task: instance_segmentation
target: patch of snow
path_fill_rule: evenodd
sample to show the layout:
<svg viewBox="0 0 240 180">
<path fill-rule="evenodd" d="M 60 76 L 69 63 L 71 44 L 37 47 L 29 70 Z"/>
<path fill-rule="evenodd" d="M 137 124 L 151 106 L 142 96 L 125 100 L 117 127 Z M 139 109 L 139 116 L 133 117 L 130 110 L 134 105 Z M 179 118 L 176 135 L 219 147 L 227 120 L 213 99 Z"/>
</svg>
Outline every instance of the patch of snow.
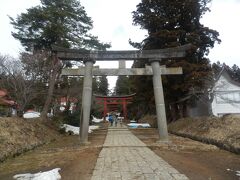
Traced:
<svg viewBox="0 0 240 180">
<path fill-rule="evenodd" d="M 131 123 L 127 124 L 129 127 L 134 128 L 140 128 L 138 127 L 149 128 L 150 126 L 150 124 L 146 123 Z"/>
<path fill-rule="evenodd" d="M 239 176 L 240 176 L 240 171 L 236 171 L 236 175 Z"/>
<path fill-rule="evenodd" d="M 93 132 L 91 131 L 97 129 L 100 127 L 98 126 L 91 125 L 90 127 L 89 125 L 89 133 Z"/>
<path fill-rule="evenodd" d="M 119 116 L 117 119 L 120 120 L 124 120 L 124 117 Z"/>
<path fill-rule="evenodd" d="M 96 123 L 99 123 L 103 121 L 103 118 L 99 119 L 93 116 L 92 115 L 93 119 L 92 121 Z"/>
<path fill-rule="evenodd" d="M 66 124 L 64 124 L 63 123 L 62 128 L 65 128 L 65 131 L 68 132 L 70 131 L 74 133 L 72 134 L 79 135 L 79 127 L 74 126 Z"/>
<path fill-rule="evenodd" d="M 79 127 L 74 126 L 66 124 L 63 124 L 62 128 L 65 128 L 66 133 L 67 132 L 72 131 L 74 135 L 79 135 L 79 130 L 80 132 Z M 89 128 L 88 133 L 92 133 L 92 130 L 97 129 L 100 127 L 98 126 L 94 126 L 93 125 L 89 126 Z"/>
<path fill-rule="evenodd" d="M 24 174 L 18 174 L 13 176 L 14 179 L 21 180 L 60 180 L 61 178 L 61 176 L 58 171 L 62 169 L 59 168 L 55 168 L 55 169 L 48 171 L 35 173 L 35 174 L 28 173 Z"/>
<path fill-rule="evenodd" d="M 53 113 L 47 113 L 47 117 L 51 118 L 52 116 L 53 118 Z"/>
<path fill-rule="evenodd" d="M 23 114 L 23 118 L 27 118 L 25 119 L 32 118 L 36 118 L 40 117 L 40 113 L 35 111 L 29 111 Z"/>
<path fill-rule="evenodd" d="M 109 121 L 109 116 L 106 116 L 105 119 L 107 121 Z"/>
</svg>

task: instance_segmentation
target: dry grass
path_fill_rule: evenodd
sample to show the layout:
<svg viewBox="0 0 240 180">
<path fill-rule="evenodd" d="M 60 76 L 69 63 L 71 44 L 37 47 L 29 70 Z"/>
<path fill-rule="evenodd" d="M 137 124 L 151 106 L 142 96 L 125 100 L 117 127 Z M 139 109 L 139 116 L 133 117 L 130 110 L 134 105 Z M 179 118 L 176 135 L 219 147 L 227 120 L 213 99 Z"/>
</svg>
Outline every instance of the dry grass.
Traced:
<svg viewBox="0 0 240 180">
<path fill-rule="evenodd" d="M 222 148 L 229 150 L 233 152 L 240 153 L 240 117 L 238 116 L 229 115 L 221 118 L 213 117 L 190 118 L 181 119 L 175 122 L 171 123 L 168 127 L 170 132 L 187 137 L 205 142 L 207 143 L 214 144 Z"/>
<path fill-rule="evenodd" d="M 15 156 L 40 145 L 43 144 L 47 143 L 58 137 L 58 132 L 52 128 L 46 125 L 49 124 L 39 119 L 35 119 L 27 120 L 19 118 L 0 118 L 0 161 L 4 161 L 7 157 L 11 156 Z"/>
<path fill-rule="evenodd" d="M 181 136 L 186 137 L 206 143 L 216 145 L 221 148 L 240 154 L 240 116 L 232 115 L 228 115 L 220 118 L 216 117 L 209 117 L 187 118 L 183 118 L 169 124 L 168 127 L 170 133 Z M 147 115 L 138 121 L 144 123 L 149 123 L 153 127 L 157 127 L 157 119 L 155 115 Z"/>
<path fill-rule="evenodd" d="M 146 115 L 142 118 L 138 120 L 140 121 L 137 122 L 142 123 L 149 123 L 151 127 L 156 128 L 157 126 L 157 117 L 154 115 Z"/>
</svg>

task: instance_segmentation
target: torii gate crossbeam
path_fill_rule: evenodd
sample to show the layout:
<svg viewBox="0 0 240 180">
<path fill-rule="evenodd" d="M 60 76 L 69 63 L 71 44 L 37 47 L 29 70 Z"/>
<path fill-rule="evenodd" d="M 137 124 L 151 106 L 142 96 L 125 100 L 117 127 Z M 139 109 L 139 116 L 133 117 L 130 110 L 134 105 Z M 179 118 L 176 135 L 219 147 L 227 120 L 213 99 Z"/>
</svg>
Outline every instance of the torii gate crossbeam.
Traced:
<svg viewBox="0 0 240 180">
<path fill-rule="evenodd" d="M 133 98 L 133 97 L 135 94 L 128 95 L 114 96 L 105 96 L 94 94 L 95 97 L 97 101 L 97 102 L 95 103 L 104 105 L 103 115 L 105 120 L 105 118 L 107 113 L 107 111 L 109 108 L 109 106 L 113 106 L 115 107 L 119 105 L 122 105 L 122 107 L 124 119 L 127 119 L 127 104 L 133 103 L 131 102 Z"/>
<path fill-rule="evenodd" d="M 80 143 L 84 144 L 88 143 L 88 132 L 90 115 L 92 92 L 92 77 L 96 72 L 93 67 L 94 62 L 97 60 L 103 61 L 120 60 L 149 60 L 151 64 L 153 79 L 154 94 L 155 98 L 157 117 L 158 129 L 160 141 L 168 141 L 168 134 L 166 116 L 161 75 L 164 74 L 160 67 L 159 61 L 163 59 L 173 59 L 177 58 L 184 57 L 187 50 L 191 49 L 193 46 L 188 44 L 180 47 L 163 49 L 153 50 L 131 51 L 86 51 L 53 47 L 53 51 L 59 59 L 64 60 L 69 60 L 82 61 L 85 63 L 84 74 L 84 78 L 82 100 L 82 105 L 83 117 L 80 123 Z M 145 69 L 141 75 L 152 75 L 147 73 Z M 140 75 L 130 70 L 127 72 L 131 71 L 132 75 Z M 168 74 L 179 74 L 179 72 L 174 72 Z M 122 74 L 116 74 L 118 75 L 125 75 L 121 70 Z M 103 72 L 107 75 L 109 73 Z M 104 73 L 100 70 L 99 72 Z M 70 73 L 66 75 L 71 75 Z"/>
</svg>

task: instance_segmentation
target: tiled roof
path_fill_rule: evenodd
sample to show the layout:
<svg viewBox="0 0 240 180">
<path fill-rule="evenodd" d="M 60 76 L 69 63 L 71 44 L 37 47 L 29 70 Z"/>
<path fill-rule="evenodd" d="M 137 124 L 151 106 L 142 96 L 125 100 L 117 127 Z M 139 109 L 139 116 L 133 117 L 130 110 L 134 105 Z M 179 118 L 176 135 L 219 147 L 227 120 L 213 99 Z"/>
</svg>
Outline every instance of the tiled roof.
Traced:
<svg viewBox="0 0 240 180">
<path fill-rule="evenodd" d="M 7 91 L 3 89 L 0 89 L 0 105 L 9 106 L 11 106 L 15 104 L 15 102 L 7 97 Z"/>
</svg>

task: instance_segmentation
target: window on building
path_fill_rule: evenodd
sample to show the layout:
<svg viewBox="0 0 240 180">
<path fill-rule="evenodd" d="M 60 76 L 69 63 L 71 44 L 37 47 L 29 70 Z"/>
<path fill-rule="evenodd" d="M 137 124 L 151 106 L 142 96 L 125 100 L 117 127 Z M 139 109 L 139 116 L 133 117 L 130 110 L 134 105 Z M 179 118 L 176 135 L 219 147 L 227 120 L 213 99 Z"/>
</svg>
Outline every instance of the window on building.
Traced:
<svg viewBox="0 0 240 180">
<path fill-rule="evenodd" d="M 240 91 L 234 91 L 232 92 L 216 92 L 216 101 L 218 104 L 233 103 L 240 103 Z"/>
</svg>

